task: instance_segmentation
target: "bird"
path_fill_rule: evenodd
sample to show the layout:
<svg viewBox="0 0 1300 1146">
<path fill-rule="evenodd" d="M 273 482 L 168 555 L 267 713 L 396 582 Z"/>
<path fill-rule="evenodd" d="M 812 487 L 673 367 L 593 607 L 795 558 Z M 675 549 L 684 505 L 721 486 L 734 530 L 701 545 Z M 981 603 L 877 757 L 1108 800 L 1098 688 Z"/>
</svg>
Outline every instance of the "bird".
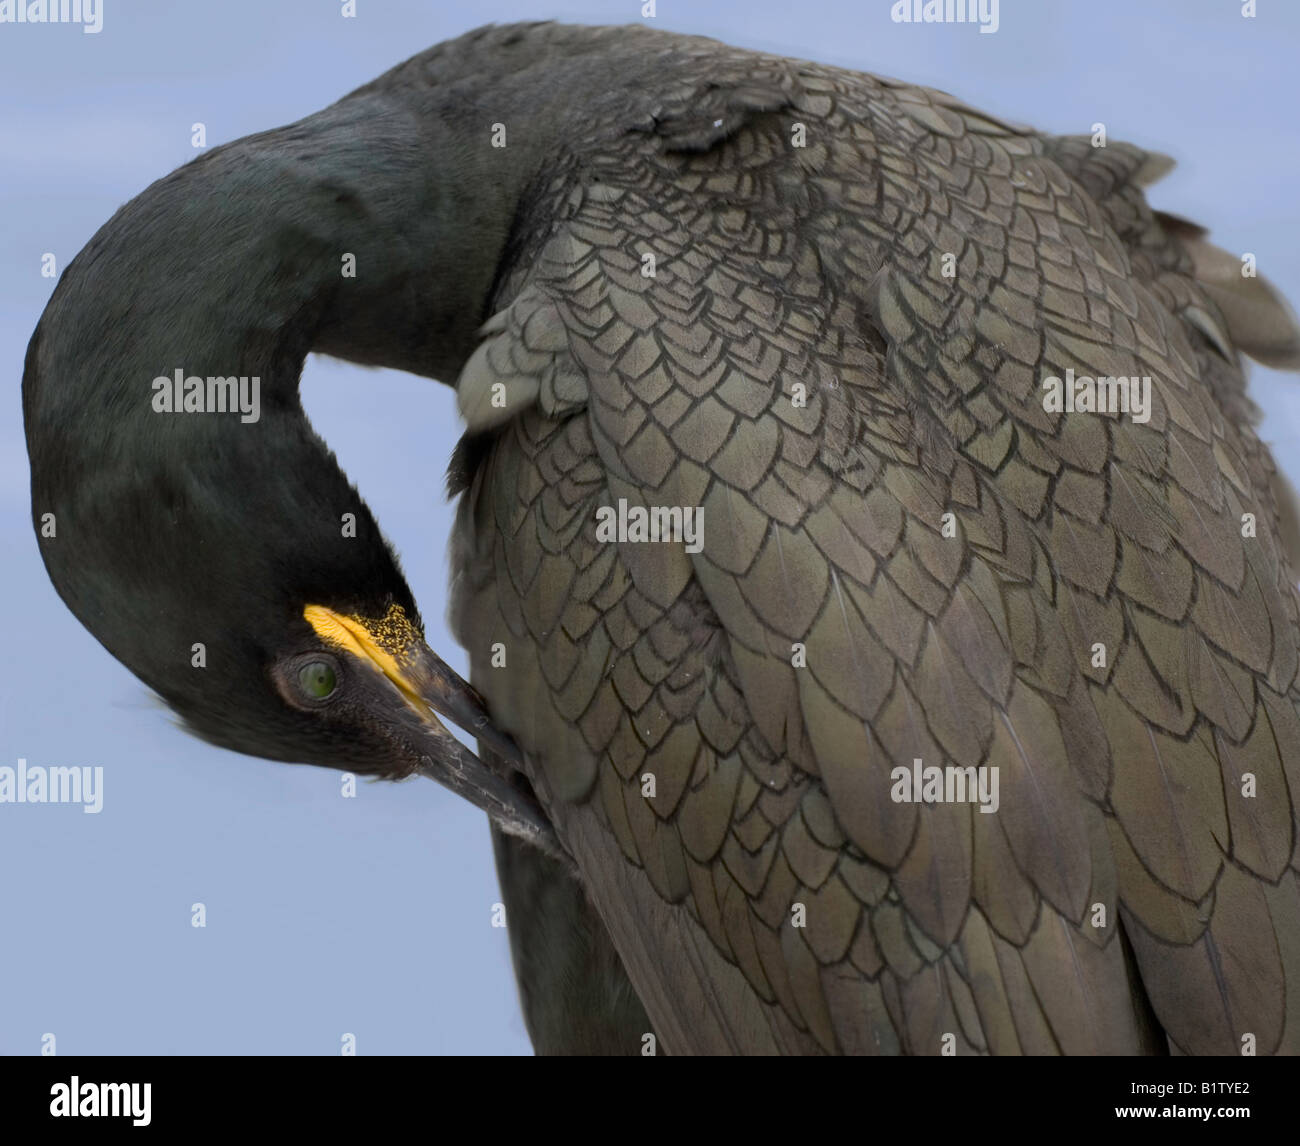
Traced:
<svg viewBox="0 0 1300 1146">
<path fill-rule="evenodd" d="M 29 343 L 22 385 L 35 527 L 51 582 L 83 625 L 204 739 L 255 757 L 444 782 L 488 812 L 524 1019 L 543 1054 L 1276 1054 L 1300 1051 L 1300 735 L 1294 498 L 1256 430 L 1243 359 L 1300 369 L 1300 328 L 1281 294 L 1198 225 L 1150 206 L 1146 192 L 1172 161 L 1122 141 L 1037 132 L 918 85 L 653 29 L 536 23 L 485 27 L 425 50 L 315 115 L 208 150 L 122 207 L 66 268 Z M 302 411 L 298 377 L 311 351 L 450 384 L 466 429 L 447 471 L 456 506 L 448 615 L 472 666 L 465 682 L 431 650 L 392 545 Z M 478 753 L 459 745 L 439 716 L 477 737 Z"/>
</svg>

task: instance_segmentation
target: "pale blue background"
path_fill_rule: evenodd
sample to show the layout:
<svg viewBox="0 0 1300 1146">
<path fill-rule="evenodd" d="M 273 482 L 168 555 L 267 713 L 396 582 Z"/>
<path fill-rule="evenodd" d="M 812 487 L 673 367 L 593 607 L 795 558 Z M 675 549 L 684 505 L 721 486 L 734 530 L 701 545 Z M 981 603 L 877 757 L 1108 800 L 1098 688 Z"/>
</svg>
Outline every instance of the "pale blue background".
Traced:
<svg viewBox="0 0 1300 1146">
<path fill-rule="evenodd" d="M 456 4 L 358 0 L 359 17 L 346 21 L 334 0 L 224 0 L 220 4 L 107 0 L 103 33 L 87 36 L 75 27 L 0 25 L 0 359 L 8 382 L 0 422 L 0 764 L 104 765 L 105 811 L 93 817 L 74 807 L 0 806 L 0 1053 L 37 1053 L 43 1032 L 56 1033 L 60 1053 L 337 1053 L 342 1032 L 356 1033 L 359 1053 L 529 1052 L 510 975 L 506 934 L 488 926 L 497 891 L 485 818 L 430 783 L 362 784 L 357 800 L 341 800 L 339 774 L 242 758 L 189 739 L 69 615 L 46 580 L 31 531 L 18 391 L 25 345 L 54 283 L 38 275 L 42 252 L 55 252 L 61 269 L 119 205 L 190 157 L 190 124 L 204 121 L 210 146 L 308 115 L 413 53 L 484 22 L 553 17 L 593 24 L 639 20 L 639 2 Z M 1169 152 L 1181 165 L 1151 196 L 1157 205 L 1209 225 L 1225 248 L 1257 253 L 1261 270 L 1300 300 L 1298 65 L 1300 3 L 1262 0 L 1258 19 L 1241 19 L 1237 0 L 1002 0 L 1000 30 L 891 24 L 888 0 L 802 0 L 796 3 L 659 2 L 657 25 L 940 86 L 991 112 L 1067 134 L 1102 120 L 1115 137 Z M 463 670 L 463 659 L 442 626 L 449 508 L 441 498 L 442 472 L 458 431 L 449 391 L 424 380 L 310 359 L 303 387 L 308 410 L 400 550 L 436 647 Z M 1253 392 L 1269 414 L 1262 431 L 1296 474 L 1300 388 L 1294 378 L 1256 371 Z M 208 928 L 191 929 L 189 906 L 207 904 Z"/>
</svg>

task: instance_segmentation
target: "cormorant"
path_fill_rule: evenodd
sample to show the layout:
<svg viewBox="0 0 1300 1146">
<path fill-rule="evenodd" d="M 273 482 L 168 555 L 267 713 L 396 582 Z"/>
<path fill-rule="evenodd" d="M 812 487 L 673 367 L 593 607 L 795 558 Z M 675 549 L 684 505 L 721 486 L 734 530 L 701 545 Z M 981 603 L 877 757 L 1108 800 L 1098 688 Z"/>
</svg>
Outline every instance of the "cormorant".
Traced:
<svg viewBox="0 0 1300 1146">
<path fill-rule="evenodd" d="M 525 25 L 481 30 L 421 53 L 315 116 L 217 148 L 158 182 L 114 215 L 66 270 L 30 343 L 23 382 L 35 520 L 52 582 L 84 625 L 203 737 L 241 752 L 392 776 L 429 773 L 490 809 L 525 1013 L 538 1050 L 642 1053 L 652 1032 L 663 1050 L 687 1052 L 1228 1053 L 1300 1050 L 1300 915 L 1294 810 L 1300 767 L 1294 567 L 1282 541 L 1291 513 L 1245 395 L 1239 352 L 1295 369 L 1300 341 L 1286 305 L 1190 224 L 1150 210 L 1142 190 L 1168 162 L 1127 145 L 1037 134 L 910 84 L 645 29 Z M 296 386 L 310 350 L 454 383 L 469 430 L 451 471 L 461 501 L 453 554 L 453 615 L 473 665 L 471 690 L 424 645 L 416 603 L 371 515 L 303 414 Z M 457 744 L 429 708 L 478 735 L 485 764 Z"/>
</svg>

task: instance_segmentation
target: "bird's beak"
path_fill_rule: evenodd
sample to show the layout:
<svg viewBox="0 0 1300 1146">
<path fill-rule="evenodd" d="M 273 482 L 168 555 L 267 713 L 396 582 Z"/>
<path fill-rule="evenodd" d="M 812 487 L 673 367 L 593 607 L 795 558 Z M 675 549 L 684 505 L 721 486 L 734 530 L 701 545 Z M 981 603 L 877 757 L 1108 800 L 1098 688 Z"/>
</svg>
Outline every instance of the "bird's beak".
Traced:
<svg viewBox="0 0 1300 1146">
<path fill-rule="evenodd" d="M 513 740 L 494 726 L 479 694 L 432 650 L 400 606 L 393 606 L 384 618 L 376 619 L 342 614 L 318 605 L 308 605 L 303 616 L 327 645 L 369 665 L 387 678 L 405 701 L 421 761 L 418 770 L 482 808 L 505 832 L 530 840 L 553 854 L 560 849 L 551 824 L 532 795 L 511 783 L 503 769 L 493 769 L 457 740 L 435 714 L 440 714 L 480 741 L 514 770 L 522 770 L 522 757 Z"/>
</svg>

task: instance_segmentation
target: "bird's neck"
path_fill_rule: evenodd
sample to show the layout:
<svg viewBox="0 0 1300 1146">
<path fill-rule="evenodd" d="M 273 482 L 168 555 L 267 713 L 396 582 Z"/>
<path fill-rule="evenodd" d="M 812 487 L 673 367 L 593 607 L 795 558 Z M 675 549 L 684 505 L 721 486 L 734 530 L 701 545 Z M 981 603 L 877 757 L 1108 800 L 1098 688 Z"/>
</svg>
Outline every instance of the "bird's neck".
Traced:
<svg viewBox="0 0 1300 1146">
<path fill-rule="evenodd" d="M 337 565 L 365 584 L 372 570 L 351 568 L 374 522 L 303 414 L 297 392 L 302 363 L 312 348 L 365 364 L 391 366 L 452 383 L 477 341 L 521 193 L 546 142 L 538 132 L 505 157 L 478 128 L 433 109 L 416 109 L 397 92 L 363 90 L 301 122 L 216 149 L 150 186 L 103 227 L 64 273 L 29 347 L 24 380 L 24 405 L 38 530 L 49 514 L 59 535 L 41 545 L 52 578 L 75 613 L 91 627 L 129 592 L 135 616 L 119 616 L 118 645 L 136 640 L 131 627 L 156 625 L 178 582 L 221 575 L 283 582 L 281 567 L 308 568 L 288 551 L 293 544 L 332 552 L 347 513 L 356 513 L 356 544 Z"/>
</svg>

